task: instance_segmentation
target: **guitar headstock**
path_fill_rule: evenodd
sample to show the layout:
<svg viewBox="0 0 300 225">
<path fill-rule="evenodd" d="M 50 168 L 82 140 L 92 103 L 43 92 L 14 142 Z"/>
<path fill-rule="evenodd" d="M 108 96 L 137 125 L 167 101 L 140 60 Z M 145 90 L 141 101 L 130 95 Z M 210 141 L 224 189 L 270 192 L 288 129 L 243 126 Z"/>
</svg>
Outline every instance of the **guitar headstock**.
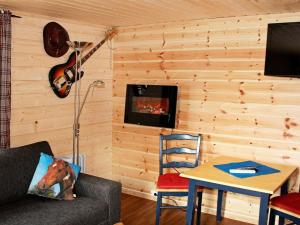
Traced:
<svg viewBox="0 0 300 225">
<path fill-rule="evenodd" d="M 118 30 L 114 27 L 110 29 L 111 30 L 106 31 L 106 39 L 107 39 L 111 40 L 114 36 L 118 34 Z"/>
</svg>

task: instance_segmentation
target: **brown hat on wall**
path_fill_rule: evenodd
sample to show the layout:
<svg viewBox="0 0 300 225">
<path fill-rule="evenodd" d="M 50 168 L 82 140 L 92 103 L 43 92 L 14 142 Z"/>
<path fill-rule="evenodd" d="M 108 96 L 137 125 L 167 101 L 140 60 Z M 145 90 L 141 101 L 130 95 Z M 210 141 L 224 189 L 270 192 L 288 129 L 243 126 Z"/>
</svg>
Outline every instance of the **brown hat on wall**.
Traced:
<svg viewBox="0 0 300 225">
<path fill-rule="evenodd" d="M 55 22 L 49 22 L 44 28 L 43 32 L 44 48 L 47 54 L 53 57 L 59 57 L 63 55 L 68 51 L 69 47 L 67 43 L 68 40 L 69 42 L 69 36 L 67 32 L 62 26 Z"/>
</svg>

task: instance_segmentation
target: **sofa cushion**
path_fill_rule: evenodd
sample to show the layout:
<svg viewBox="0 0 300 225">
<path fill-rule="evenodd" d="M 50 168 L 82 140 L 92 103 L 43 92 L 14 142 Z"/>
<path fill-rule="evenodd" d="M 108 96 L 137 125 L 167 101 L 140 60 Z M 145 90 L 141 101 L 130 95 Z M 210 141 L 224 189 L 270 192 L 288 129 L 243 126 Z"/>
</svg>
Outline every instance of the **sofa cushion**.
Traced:
<svg viewBox="0 0 300 225">
<path fill-rule="evenodd" d="M 79 197 L 72 201 L 62 201 L 42 198 L 37 196 L 30 195 L 22 200 L 4 205 L 0 207 L 1 214 L 0 221 L 0 225 L 22 225 L 26 224 L 35 225 L 81 225 L 86 224 L 93 225 L 97 225 L 102 223 L 108 219 L 108 205 L 101 200 L 84 197 Z"/>
<path fill-rule="evenodd" d="M 29 194 L 34 194 L 49 198 L 53 198 L 63 200 L 74 200 L 73 193 L 73 188 L 76 180 L 80 171 L 80 167 L 75 164 L 69 163 L 61 159 L 57 159 L 53 157 L 43 153 L 41 153 L 40 159 L 34 174 L 30 185 L 28 191 Z"/>
<path fill-rule="evenodd" d="M 26 195 L 29 186 L 40 157 L 40 151 L 50 155 L 53 155 L 49 145 L 47 142 L 40 142 L 20 147 L 8 149 L 0 149 L 0 178 L 1 182 L 0 189 L 0 205 L 17 200 L 21 198 Z"/>
</svg>

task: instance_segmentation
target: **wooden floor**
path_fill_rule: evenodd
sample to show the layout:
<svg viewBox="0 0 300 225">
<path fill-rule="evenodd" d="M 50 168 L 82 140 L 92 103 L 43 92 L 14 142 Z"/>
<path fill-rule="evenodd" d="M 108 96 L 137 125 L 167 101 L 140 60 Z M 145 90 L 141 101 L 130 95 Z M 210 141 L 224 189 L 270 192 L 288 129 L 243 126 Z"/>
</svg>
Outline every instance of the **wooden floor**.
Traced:
<svg viewBox="0 0 300 225">
<path fill-rule="evenodd" d="M 121 208 L 122 212 L 121 215 L 121 221 L 126 225 L 155 225 L 155 212 L 156 202 L 137 197 L 125 194 L 122 194 L 122 201 Z M 161 221 L 160 225 L 185 225 L 185 211 L 178 209 L 162 209 Z M 208 214 L 202 214 L 201 225 L 250 225 L 250 224 L 224 218 L 221 223 L 216 223 L 216 217 Z"/>
</svg>

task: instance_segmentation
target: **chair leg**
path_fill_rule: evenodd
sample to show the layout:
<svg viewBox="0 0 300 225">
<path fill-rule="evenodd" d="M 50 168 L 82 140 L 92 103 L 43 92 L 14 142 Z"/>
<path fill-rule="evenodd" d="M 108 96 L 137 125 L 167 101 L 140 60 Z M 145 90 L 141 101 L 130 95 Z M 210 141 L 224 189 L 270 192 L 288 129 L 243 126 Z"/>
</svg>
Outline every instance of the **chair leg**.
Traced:
<svg viewBox="0 0 300 225">
<path fill-rule="evenodd" d="M 285 221 L 285 218 L 281 217 L 279 217 L 279 221 L 278 225 L 284 225 Z"/>
<path fill-rule="evenodd" d="M 161 212 L 162 195 L 162 194 L 158 192 L 157 194 L 157 198 L 156 213 L 156 225 L 159 225 Z"/>
<path fill-rule="evenodd" d="M 196 224 L 199 225 L 201 224 L 201 214 L 202 198 L 203 193 L 202 191 L 197 193 L 198 197 L 197 213 L 197 217 Z"/>
<path fill-rule="evenodd" d="M 217 205 L 217 222 L 221 222 L 222 218 L 222 211 L 223 195 L 224 191 L 222 190 L 218 190 L 218 194 Z"/>
<path fill-rule="evenodd" d="M 275 225 L 275 215 L 273 211 L 273 209 L 270 210 L 269 224 L 270 225 Z"/>
</svg>

